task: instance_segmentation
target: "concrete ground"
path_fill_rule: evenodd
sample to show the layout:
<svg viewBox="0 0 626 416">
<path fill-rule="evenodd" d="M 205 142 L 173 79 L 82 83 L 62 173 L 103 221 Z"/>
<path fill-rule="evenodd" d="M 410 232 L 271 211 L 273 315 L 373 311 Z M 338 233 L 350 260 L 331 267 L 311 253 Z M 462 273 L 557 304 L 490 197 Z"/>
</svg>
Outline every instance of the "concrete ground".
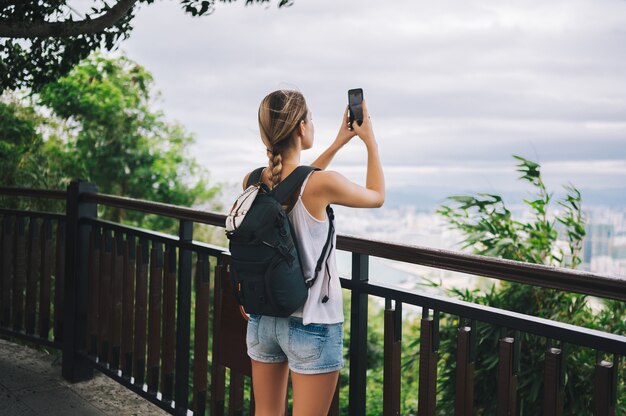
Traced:
<svg viewBox="0 0 626 416">
<path fill-rule="evenodd" d="M 0 416 L 22 416 L 41 415 L 52 416 L 79 415 L 83 416 L 102 415 L 128 416 L 135 415 L 168 415 L 164 411 L 130 391 L 96 370 L 93 380 L 74 384 L 67 383 L 61 376 L 60 358 L 42 349 L 36 349 L 13 343 L 0 339 Z"/>
</svg>

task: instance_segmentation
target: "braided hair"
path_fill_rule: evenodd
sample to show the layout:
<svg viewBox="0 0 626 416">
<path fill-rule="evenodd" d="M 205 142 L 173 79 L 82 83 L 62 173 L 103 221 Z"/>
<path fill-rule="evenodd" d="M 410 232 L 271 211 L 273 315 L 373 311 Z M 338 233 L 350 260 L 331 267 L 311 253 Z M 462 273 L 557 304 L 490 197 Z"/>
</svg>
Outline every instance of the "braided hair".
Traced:
<svg viewBox="0 0 626 416">
<path fill-rule="evenodd" d="M 282 153 L 291 146 L 300 122 L 305 121 L 308 112 L 305 99 L 300 92 L 292 90 L 277 90 L 267 95 L 260 104 L 258 116 L 260 133 L 263 141 L 266 146 L 269 163 L 270 182 L 273 188 L 280 183 L 280 178 L 282 170 Z"/>
</svg>

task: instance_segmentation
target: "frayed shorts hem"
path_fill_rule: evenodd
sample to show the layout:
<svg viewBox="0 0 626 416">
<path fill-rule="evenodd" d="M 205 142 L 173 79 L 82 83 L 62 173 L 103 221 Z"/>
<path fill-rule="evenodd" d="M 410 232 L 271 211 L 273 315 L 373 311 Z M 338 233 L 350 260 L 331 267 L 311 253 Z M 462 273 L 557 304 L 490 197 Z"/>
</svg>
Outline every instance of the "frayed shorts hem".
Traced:
<svg viewBox="0 0 626 416">
<path fill-rule="evenodd" d="M 339 371 L 344 367 L 343 363 L 340 364 L 326 367 L 314 368 L 297 368 L 293 366 L 289 366 L 290 370 L 298 374 L 310 375 L 319 374 L 329 373 Z M 268 359 L 267 357 L 263 358 L 257 357 L 252 354 L 248 353 L 248 356 L 253 360 L 261 363 L 268 364 L 279 364 L 288 362 L 287 357 L 280 358 Z"/>
<path fill-rule="evenodd" d="M 342 364 L 333 366 L 325 367 L 310 369 L 301 369 L 295 368 L 290 366 L 290 370 L 298 374 L 308 375 L 321 374 L 335 372 L 340 370 L 344 367 L 343 362 Z"/>
<path fill-rule="evenodd" d="M 267 357 L 260 357 L 256 356 L 248 351 L 248 356 L 252 359 L 258 362 L 269 364 L 276 364 L 283 363 L 288 361 L 286 356 L 284 357 L 269 358 Z"/>
</svg>

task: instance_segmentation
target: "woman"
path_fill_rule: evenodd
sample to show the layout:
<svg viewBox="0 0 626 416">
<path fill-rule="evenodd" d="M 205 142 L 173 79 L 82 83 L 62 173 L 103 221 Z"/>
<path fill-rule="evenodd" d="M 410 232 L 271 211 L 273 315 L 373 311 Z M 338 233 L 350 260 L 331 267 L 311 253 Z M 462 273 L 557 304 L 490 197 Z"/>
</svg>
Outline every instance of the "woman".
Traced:
<svg viewBox="0 0 626 416">
<path fill-rule="evenodd" d="M 327 415 L 332 400 L 340 371 L 343 366 L 343 313 L 341 288 L 336 269 L 334 248 L 329 257 L 327 272 L 323 279 L 318 278 L 310 289 L 306 304 L 288 318 L 279 318 L 251 314 L 248 324 L 247 335 L 248 354 L 252 362 L 253 389 L 257 416 L 283 416 L 290 368 L 292 376 L 293 398 L 293 412 L 294 416 Z M 367 208 L 382 206 L 385 196 L 384 178 L 378 150 L 366 104 L 363 102 L 363 123 L 359 126 L 355 121 L 350 129 L 347 108 L 334 143 L 311 164 L 323 170 L 311 172 L 299 191 L 294 194 L 286 208 L 296 235 L 299 252 L 305 277 L 310 278 L 328 235 L 329 225 L 325 207 L 330 204 Z M 277 185 L 299 165 L 301 151 L 313 147 L 314 131 L 311 114 L 301 93 L 288 90 L 278 90 L 267 95 L 260 104 L 258 117 L 261 136 L 268 152 L 269 166 L 262 173 L 261 180 L 271 188 Z M 337 172 L 324 170 L 339 150 L 357 134 L 366 145 L 368 153 L 366 186 L 362 187 L 348 180 Z M 243 180 L 244 190 L 250 173 Z"/>
</svg>

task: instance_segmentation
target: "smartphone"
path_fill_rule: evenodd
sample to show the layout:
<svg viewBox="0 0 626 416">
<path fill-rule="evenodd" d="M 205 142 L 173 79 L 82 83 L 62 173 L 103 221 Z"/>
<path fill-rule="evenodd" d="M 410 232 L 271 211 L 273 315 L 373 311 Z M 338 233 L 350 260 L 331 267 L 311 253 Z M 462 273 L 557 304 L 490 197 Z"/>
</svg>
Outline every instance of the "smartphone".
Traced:
<svg viewBox="0 0 626 416">
<path fill-rule="evenodd" d="M 356 89 L 351 89 L 348 91 L 349 113 L 349 121 L 350 129 L 352 129 L 352 124 L 355 120 L 359 126 L 362 124 L 363 118 L 362 102 L 363 100 L 363 90 L 360 88 Z"/>
</svg>

